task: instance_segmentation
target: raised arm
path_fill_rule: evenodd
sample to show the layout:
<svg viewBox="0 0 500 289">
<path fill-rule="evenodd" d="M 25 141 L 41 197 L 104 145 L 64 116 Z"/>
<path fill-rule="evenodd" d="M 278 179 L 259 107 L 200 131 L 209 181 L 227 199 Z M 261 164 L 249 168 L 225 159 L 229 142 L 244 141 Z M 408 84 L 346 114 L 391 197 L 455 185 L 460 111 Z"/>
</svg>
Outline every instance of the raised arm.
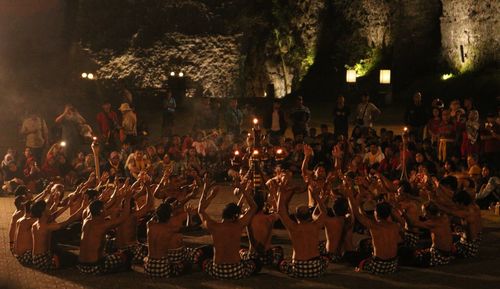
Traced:
<svg viewBox="0 0 500 289">
<path fill-rule="evenodd" d="M 293 191 L 285 189 L 283 185 L 280 185 L 278 189 L 278 214 L 281 220 L 285 227 L 289 230 L 293 229 L 298 225 L 290 218 L 288 208 L 289 203 L 293 195 Z"/>
<path fill-rule="evenodd" d="M 207 182 L 205 182 L 200 199 L 198 209 L 198 213 L 202 221 L 204 226 L 208 229 L 216 222 L 206 213 L 206 210 L 210 204 L 213 199 L 219 191 L 218 187 L 213 188 L 211 189 L 209 194 L 207 194 L 208 186 Z"/>
<path fill-rule="evenodd" d="M 373 226 L 373 221 L 371 220 L 363 214 L 360 213 L 360 210 L 358 202 L 354 197 L 353 194 L 353 189 L 348 186 L 347 185 L 344 189 L 346 197 L 347 197 L 349 204 L 350 209 L 353 214 L 358 221 L 364 226 L 367 228 L 371 228 L 372 224 Z"/>
<path fill-rule="evenodd" d="M 252 182 L 248 182 L 247 186 L 245 190 L 243 190 L 243 195 L 244 199 L 247 203 L 249 206 L 249 208 L 244 215 L 240 217 L 239 221 L 242 225 L 243 226 L 248 226 L 252 218 L 256 212 L 257 210 L 257 206 L 254 200 L 250 194 L 250 190 L 251 191 L 253 186 Z"/>
<path fill-rule="evenodd" d="M 309 179 L 310 172 L 308 168 L 309 162 L 313 154 L 313 152 L 312 148 L 308 145 L 304 144 L 303 146 L 304 156 L 304 160 L 303 160 L 301 169 L 302 175 L 302 176 L 306 182 L 307 180 L 308 177 Z"/>
</svg>

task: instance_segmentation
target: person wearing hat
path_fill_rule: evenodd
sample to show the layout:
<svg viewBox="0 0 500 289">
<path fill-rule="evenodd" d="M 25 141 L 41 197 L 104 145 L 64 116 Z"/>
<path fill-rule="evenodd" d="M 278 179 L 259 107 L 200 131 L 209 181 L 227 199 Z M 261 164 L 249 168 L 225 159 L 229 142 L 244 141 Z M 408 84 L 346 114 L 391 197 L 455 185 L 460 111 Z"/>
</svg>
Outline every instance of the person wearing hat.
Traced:
<svg viewBox="0 0 500 289">
<path fill-rule="evenodd" d="M 120 132 L 120 140 L 123 142 L 128 141 L 129 143 L 134 144 L 137 136 L 137 116 L 128 103 L 122 103 L 119 108 L 122 115 L 122 120 Z"/>
</svg>

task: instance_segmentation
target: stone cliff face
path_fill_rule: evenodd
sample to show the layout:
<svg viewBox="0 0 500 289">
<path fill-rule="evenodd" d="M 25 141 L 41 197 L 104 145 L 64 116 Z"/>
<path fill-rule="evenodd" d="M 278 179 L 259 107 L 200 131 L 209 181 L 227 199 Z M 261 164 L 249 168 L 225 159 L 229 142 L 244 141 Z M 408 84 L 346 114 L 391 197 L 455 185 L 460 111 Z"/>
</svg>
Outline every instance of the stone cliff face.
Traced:
<svg viewBox="0 0 500 289">
<path fill-rule="evenodd" d="M 271 95 L 281 97 L 300 88 L 302 80 L 317 59 L 336 71 L 335 78 L 343 78 L 344 65 L 359 65 L 361 74 L 376 73 L 377 68 L 392 68 L 395 87 L 404 87 L 416 78 L 436 72 L 441 63 L 459 71 L 470 70 L 490 62 L 498 63 L 499 39 L 499 22 L 500 2 L 491 0 L 478 1 L 462 0 L 259 0 L 252 1 L 236 0 L 217 1 L 213 0 L 176 1 L 172 0 L 108 0 L 105 5 L 99 0 L 85 0 L 80 8 L 80 27 L 83 47 L 87 48 L 101 67 L 98 72 L 100 78 L 126 83 L 142 88 L 165 87 L 171 69 L 185 72 L 190 93 L 196 95 L 221 96 L 259 96 Z M 338 86 L 344 81 L 336 80 Z"/>
<path fill-rule="evenodd" d="M 486 63 L 492 62 L 499 63 L 500 39 L 499 35 L 500 27 L 500 2 L 493 0 L 476 1 L 472 0 L 442 0 L 443 6 L 443 12 L 440 19 L 441 25 L 441 53 L 444 60 L 454 69 L 460 71 L 466 71 L 471 70 Z"/>
</svg>

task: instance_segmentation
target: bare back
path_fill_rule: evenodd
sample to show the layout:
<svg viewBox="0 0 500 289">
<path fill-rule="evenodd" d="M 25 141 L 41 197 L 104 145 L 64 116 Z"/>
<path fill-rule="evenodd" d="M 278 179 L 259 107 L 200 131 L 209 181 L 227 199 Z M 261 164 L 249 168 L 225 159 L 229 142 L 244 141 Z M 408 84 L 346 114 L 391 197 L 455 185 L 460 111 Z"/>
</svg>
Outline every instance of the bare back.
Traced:
<svg viewBox="0 0 500 289">
<path fill-rule="evenodd" d="M 401 241 L 401 237 L 400 232 L 401 229 L 399 225 L 395 223 L 387 221 L 382 221 L 378 222 L 373 222 L 370 228 L 370 233 L 372 237 L 373 249 L 374 250 L 373 255 L 384 260 L 391 259 L 397 256 L 397 251 L 398 245 Z"/>
<path fill-rule="evenodd" d="M 151 221 L 147 225 L 148 229 L 147 229 L 148 255 L 149 258 L 155 258 L 157 259 L 162 258 L 168 255 L 168 251 L 182 247 L 183 245 L 182 239 L 183 239 L 182 235 L 178 232 L 178 228 L 169 223 L 159 223 Z"/>
<path fill-rule="evenodd" d="M 31 230 L 32 226 L 36 220 L 33 218 L 22 217 L 17 221 L 16 226 L 14 249 L 14 252 L 19 255 L 23 254 L 27 251 L 32 251 L 33 247 L 33 243 L 32 234 Z"/>
<path fill-rule="evenodd" d="M 315 258 L 319 256 L 319 250 L 318 246 L 319 242 L 319 232 L 321 228 L 317 223 L 313 222 L 309 222 L 307 223 L 301 223 L 297 224 L 291 228 L 287 228 L 289 232 L 292 243 L 293 248 L 293 252 L 292 259 L 297 260 L 306 261 Z"/>
<path fill-rule="evenodd" d="M 250 241 L 250 251 L 255 251 L 262 252 L 266 251 L 271 248 L 272 231 L 273 229 L 274 223 L 278 218 L 277 214 L 267 214 L 260 212 L 253 216 L 253 217 L 248 228 L 249 237 Z"/>
<path fill-rule="evenodd" d="M 344 236 L 343 231 L 344 233 L 345 217 L 341 216 L 342 217 L 325 217 L 325 233 L 327 241 L 326 244 L 327 252 L 332 253 L 338 253 Z"/>
<path fill-rule="evenodd" d="M 238 221 L 228 221 L 220 223 L 213 223 L 207 228 L 212 236 L 214 247 L 214 262 L 217 264 L 232 264 L 239 263 L 241 259 L 239 254 L 240 246 L 241 233 L 243 229 L 243 225 Z"/>
<path fill-rule="evenodd" d="M 99 261 L 104 255 L 104 246 L 106 229 L 104 225 L 99 223 L 94 219 L 87 218 L 83 221 L 81 237 L 80 248 L 79 261 L 83 263 L 93 263 Z"/>
</svg>

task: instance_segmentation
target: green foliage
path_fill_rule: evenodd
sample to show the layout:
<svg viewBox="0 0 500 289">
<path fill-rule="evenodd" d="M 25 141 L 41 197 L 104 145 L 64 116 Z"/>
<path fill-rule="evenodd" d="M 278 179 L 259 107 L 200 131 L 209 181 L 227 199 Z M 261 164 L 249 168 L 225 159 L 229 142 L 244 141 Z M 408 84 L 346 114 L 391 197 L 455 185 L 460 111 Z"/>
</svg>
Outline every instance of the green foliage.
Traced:
<svg viewBox="0 0 500 289">
<path fill-rule="evenodd" d="M 355 70 L 358 77 L 360 77 L 364 76 L 368 74 L 379 65 L 382 59 L 382 50 L 379 48 L 370 48 L 366 54 L 366 57 L 360 60 L 352 66 L 346 65 L 345 66 L 346 69 L 351 70 Z"/>
</svg>

